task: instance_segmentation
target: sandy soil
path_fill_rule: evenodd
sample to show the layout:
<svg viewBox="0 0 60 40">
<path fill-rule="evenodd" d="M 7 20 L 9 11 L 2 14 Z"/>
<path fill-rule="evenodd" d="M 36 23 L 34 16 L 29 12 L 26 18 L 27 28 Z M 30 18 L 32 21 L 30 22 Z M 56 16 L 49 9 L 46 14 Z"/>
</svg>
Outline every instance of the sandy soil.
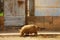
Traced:
<svg viewBox="0 0 60 40">
<path fill-rule="evenodd" d="M 54 37 L 50 37 L 46 38 L 48 37 L 38 36 L 28 36 L 24 37 L 16 36 L 0 36 L 0 40 L 60 40 L 60 36 Z"/>
</svg>

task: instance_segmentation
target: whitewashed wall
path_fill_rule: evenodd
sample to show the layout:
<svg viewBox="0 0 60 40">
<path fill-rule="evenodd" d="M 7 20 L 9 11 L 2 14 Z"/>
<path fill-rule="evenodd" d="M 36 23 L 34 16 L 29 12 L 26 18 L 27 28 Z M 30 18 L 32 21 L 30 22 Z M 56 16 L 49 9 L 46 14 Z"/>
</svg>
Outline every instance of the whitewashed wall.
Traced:
<svg viewBox="0 0 60 40">
<path fill-rule="evenodd" d="M 60 0 L 35 0 L 35 16 L 60 16 Z"/>
<path fill-rule="evenodd" d="M 4 0 L 4 12 L 5 22 L 5 26 L 20 26 L 25 24 L 25 5 L 25 0 L 20 0 L 23 1 L 24 1 L 24 3 L 22 5 L 21 4 L 19 8 L 18 3 L 17 1 L 19 0 Z"/>
</svg>

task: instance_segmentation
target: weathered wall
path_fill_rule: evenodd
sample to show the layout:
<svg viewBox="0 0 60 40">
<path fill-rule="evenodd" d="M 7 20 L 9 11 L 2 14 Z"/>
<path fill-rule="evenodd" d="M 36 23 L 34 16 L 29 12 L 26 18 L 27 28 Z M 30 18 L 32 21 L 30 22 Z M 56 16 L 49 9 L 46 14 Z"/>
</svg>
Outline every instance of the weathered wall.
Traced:
<svg viewBox="0 0 60 40">
<path fill-rule="evenodd" d="M 5 23 L 6 26 L 18 26 L 26 24 L 25 23 L 25 0 L 19 0 L 21 1 L 17 0 L 4 0 L 4 11 Z"/>
<path fill-rule="evenodd" d="M 60 0 L 35 0 L 35 16 L 60 16 Z"/>
<path fill-rule="evenodd" d="M 28 17 L 28 24 L 35 24 L 39 26 L 41 28 L 46 28 L 47 31 L 50 31 L 48 30 L 53 31 L 60 31 L 60 17 L 56 16 L 52 17 L 53 16 L 32 16 Z"/>
</svg>

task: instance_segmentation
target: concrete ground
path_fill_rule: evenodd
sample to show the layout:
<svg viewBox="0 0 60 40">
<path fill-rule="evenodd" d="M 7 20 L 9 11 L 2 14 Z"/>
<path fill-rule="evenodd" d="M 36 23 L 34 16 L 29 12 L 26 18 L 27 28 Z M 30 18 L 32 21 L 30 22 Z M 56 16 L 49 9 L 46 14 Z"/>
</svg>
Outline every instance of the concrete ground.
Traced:
<svg viewBox="0 0 60 40">
<path fill-rule="evenodd" d="M 29 35 L 31 36 L 27 36 L 21 37 L 20 38 L 19 33 L 0 33 L 0 40 L 60 40 L 60 34 L 55 32 L 52 34 L 59 34 L 57 35 L 52 35 L 51 36 L 52 32 L 48 33 L 50 32 L 40 32 L 40 34 L 39 32 L 37 36 Z M 41 35 L 42 33 L 45 34 L 43 33 L 47 34 L 47 33 L 51 35 Z"/>
<path fill-rule="evenodd" d="M 45 38 L 41 36 L 37 36 L 36 38 L 36 36 L 30 37 L 32 36 L 27 37 L 23 37 L 15 36 L 2 36 L 1 35 L 0 40 L 60 40 L 60 36 L 52 38 Z"/>
</svg>

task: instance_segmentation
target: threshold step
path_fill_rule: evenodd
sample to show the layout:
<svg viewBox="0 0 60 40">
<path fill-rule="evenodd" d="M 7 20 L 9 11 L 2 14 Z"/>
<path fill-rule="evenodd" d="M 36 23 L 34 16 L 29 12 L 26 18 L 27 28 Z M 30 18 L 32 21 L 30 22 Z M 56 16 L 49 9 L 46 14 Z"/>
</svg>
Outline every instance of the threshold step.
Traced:
<svg viewBox="0 0 60 40">
<path fill-rule="evenodd" d="M 38 32 L 38 35 L 42 35 L 40 34 L 46 35 L 44 34 L 50 35 L 48 34 L 52 35 L 50 34 L 54 35 L 57 34 L 55 35 L 60 35 L 60 32 Z M 8 35 L 13 36 L 19 36 L 21 34 L 19 33 L 0 33 L 0 36 L 10 36 Z"/>
</svg>

